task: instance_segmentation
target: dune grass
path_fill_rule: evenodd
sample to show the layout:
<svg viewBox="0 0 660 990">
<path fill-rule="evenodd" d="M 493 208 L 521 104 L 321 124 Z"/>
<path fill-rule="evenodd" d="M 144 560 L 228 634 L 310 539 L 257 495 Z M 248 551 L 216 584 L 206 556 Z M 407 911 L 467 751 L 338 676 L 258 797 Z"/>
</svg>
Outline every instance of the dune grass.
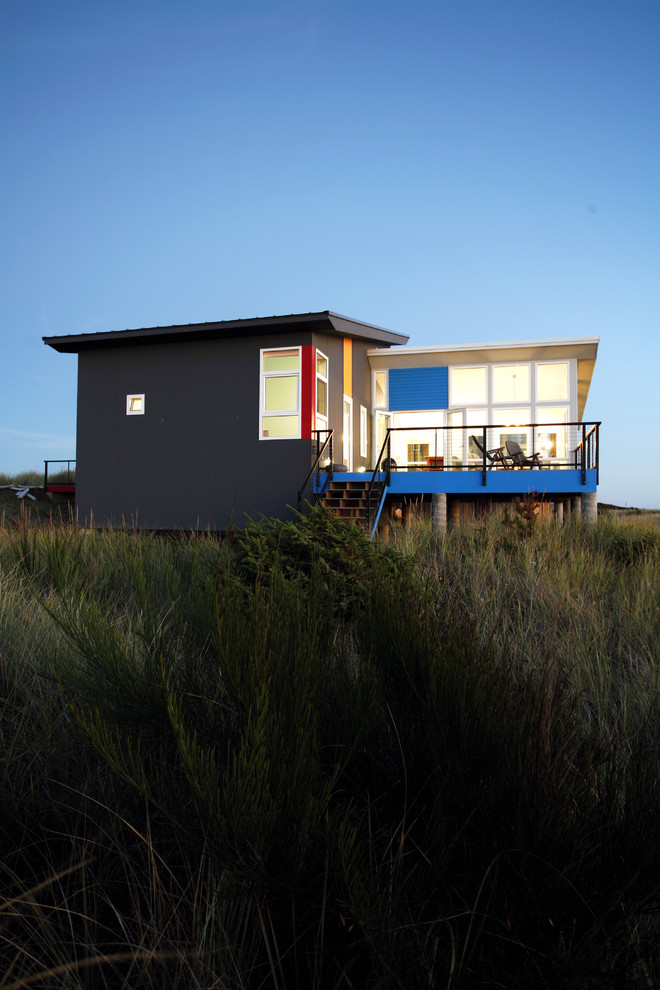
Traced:
<svg viewBox="0 0 660 990">
<path fill-rule="evenodd" d="M 75 988 L 440 987 L 648 987 L 659 983 L 660 779 L 660 527 L 640 521 L 601 520 L 594 528 L 536 526 L 524 537 L 500 520 L 486 520 L 440 536 L 422 524 L 391 532 L 389 543 L 369 544 L 356 527 L 321 512 L 297 523 L 260 525 L 222 540 L 209 536 L 165 537 L 116 531 L 85 532 L 61 525 L 0 531 L 0 988 L 39 986 Z"/>
<path fill-rule="evenodd" d="M 44 471 L 38 471 L 31 468 L 11 474 L 4 472 L 0 472 L 0 486 L 14 485 L 36 487 L 43 486 L 44 482 Z M 50 483 L 66 483 L 75 481 L 75 470 L 69 471 L 65 470 L 50 471 L 48 477 Z"/>
</svg>

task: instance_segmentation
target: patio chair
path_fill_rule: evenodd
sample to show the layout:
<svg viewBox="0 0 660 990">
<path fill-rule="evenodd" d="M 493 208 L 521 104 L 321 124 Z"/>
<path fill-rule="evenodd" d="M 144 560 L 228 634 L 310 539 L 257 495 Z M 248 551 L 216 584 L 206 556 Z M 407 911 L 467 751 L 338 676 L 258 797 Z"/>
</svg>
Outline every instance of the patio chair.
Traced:
<svg viewBox="0 0 660 990">
<path fill-rule="evenodd" d="M 485 454 L 488 463 L 486 468 L 489 470 L 499 465 L 506 468 L 510 459 L 503 446 L 487 451 L 478 437 L 471 435 L 471 439 L 474 443 L 482 458 Z M 512 461 L 511 467 L 514 466 Z"/>
<path fill-rule="evenodd" d="M 513 466 L 521 468 L 527 467 L 531 468 L 536 467 L 541 467 L 541 455 L 539 452 L 533 453 L 531 457 L 527 457 L 518 443 L 507 439 L 506 444 L 507 452 L 513 462 Z"/>
</svg>

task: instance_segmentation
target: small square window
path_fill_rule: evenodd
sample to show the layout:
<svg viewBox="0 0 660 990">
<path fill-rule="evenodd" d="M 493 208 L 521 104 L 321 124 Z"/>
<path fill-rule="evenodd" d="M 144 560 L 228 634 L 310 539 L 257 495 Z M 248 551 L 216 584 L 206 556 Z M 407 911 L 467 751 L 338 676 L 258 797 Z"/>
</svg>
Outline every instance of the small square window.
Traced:
<svg viewBox="0 0 660 990">
<path fill-rule="evenodd" d="M 143 415 L 145 410 L 145 393 L 137 394 L 128 394 L 126 397 L 126 415 Z"/>
</svg>

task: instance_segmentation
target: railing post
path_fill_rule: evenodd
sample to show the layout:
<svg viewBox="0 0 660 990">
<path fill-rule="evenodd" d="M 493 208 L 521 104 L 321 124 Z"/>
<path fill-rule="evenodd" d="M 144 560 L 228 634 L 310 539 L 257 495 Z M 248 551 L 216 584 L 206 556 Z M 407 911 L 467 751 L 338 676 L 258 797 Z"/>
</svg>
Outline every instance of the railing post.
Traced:
<svg viewBox="0 0 660 990">
<path fill-rule="evenodd" d="M 319 456 L 320 452 L 320 433 L 317 429 L 315 432 L 316 442 L 315 453 L 314 451 L 316 462 L 316 469 L 315 473 L 316 481 L 316 487 L 318 491 L 320 483 L 320 460 Z"/>
<path fill-rule="evenodd" d="M 582 424 L 582 452 L 581 456 L 582 462 L 582 485 L 585 486 L 586 484 L 587 456 L 586 433 L 586 426 L 584 422 Z"/>
<path fill-rule="evenodd" d="M 483 425 L 482 430 L 482 482 L 483 486 L 487 486 L 487 472 L 486 457 L 487 437 L 486 439 L 487 430 L 486 425 Z"/>
</svg>

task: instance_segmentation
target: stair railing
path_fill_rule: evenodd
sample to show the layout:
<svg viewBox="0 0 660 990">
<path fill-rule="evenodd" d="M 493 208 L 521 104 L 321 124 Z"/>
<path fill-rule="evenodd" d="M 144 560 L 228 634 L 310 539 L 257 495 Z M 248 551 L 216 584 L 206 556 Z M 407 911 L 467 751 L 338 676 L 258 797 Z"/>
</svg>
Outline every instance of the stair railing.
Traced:
<svg viewBox="0 0 660 990">
<path fill-rule="evenodd" d="M 387 490 L 390 483 L 391 465 L 391 430 L 388 429 L 376 463 L 368 489 L 366 503 L 366 529 L 369 539 L 373 538 Z M 384 474 L 384 478 L 380 478 L 380 474 Z"/>
<path fill-rule="evenodd" d="M 314 507 L 328 487 L 332 479 L 333 457 L 333 430 L 314 430 L 315 440 L 312 450 L 316 452 L 311 468 L 298 494 L 298 511 L 302 513 L 305 502 Z M 327 458 L 327 470 L 322 471 L 321 465 L 325 463 Z M 322 489 L 321 486 L 321 474 L 325 474 Z M 321 436 L 325 434 L 325 441 L 321 442 Z"/>
</svg>

